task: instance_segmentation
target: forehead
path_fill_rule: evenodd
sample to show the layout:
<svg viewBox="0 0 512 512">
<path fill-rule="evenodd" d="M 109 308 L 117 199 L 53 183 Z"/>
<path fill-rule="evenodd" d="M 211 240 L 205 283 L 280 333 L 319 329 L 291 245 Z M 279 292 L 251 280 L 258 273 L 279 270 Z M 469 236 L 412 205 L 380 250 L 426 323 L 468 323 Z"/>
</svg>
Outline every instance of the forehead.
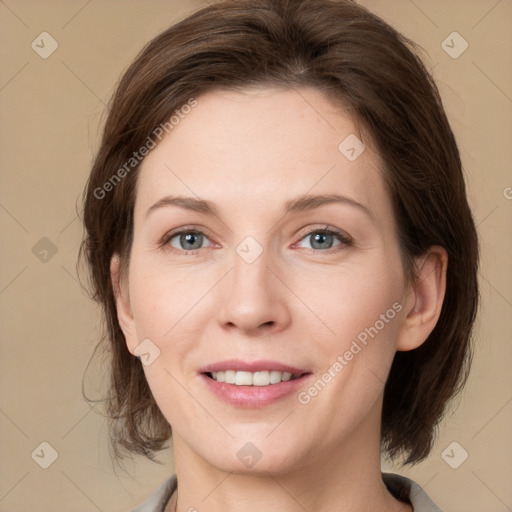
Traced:
<svg viewBox="0 0 512 512">
<path fill-rule="evenodd" d="M 311 88 L 291 89 L 252 88 L 241 91 L 214 90 L 197 98 L 197 106 L 191 109 L 147 157 L 142 164 L 138 180 L 136 210 L 145 208 L 165 194 L 178 194 L 204 198 L 228 208 L 249 209 L 284 202 L 298 195 L 340 193 L 346 194 L 374 209 L 386 209 L 387 196 L 380 169 L 380 159 L 367 144 L 363 146 L 356 122 L 339 103 L 335 104 L 321 92 Z"/>
</svg>

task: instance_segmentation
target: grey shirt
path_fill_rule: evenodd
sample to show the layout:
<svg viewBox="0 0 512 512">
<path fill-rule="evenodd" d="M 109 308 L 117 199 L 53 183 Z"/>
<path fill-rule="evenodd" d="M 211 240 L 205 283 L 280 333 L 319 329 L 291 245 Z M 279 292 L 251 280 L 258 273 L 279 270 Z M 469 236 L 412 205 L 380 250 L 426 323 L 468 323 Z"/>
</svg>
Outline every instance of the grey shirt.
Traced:
<svg viewBox="0 0 512 512">
<path fill-rule="evenodd" d="M 423 489 L 415 482 L 403 476 L 392 473 L 382 473 L 383 480 L 389 491 L 398 499 L 403 501 L 408 499 L 413 508 L 414 512 L 442 512 L 429 497 Z M 130 511 L 132 512 L 164 512 L 166 507 L 177 487 L 177 480 L 175 474 L 172 477 L 162 483 L 151 495 L 145 502 Z"/>
</svg>

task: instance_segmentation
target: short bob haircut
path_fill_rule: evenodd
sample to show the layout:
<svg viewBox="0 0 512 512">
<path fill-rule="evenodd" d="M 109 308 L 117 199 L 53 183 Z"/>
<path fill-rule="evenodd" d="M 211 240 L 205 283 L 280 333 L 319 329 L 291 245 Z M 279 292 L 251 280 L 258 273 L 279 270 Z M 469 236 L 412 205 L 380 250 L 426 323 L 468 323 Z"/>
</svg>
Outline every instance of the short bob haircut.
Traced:
<svg viewBox="0 0 512 512">
<path fill-rule="evenodd" d="M 80 250 L 89 268 L 93 298 L 102 305 L 106 323 L 105 339 L 110 353 L 110 390 L 106 399 L 108 415 L 111 419 L 111 439 L 116 457 L 135 452 L 153 460 L 156 452 L 164 448 L 171 435 L 171 428 L 154 401 L 140 362 L 129 353 L 118 321 L 110 265 L 112 255 L 119 254 L 123 270 L 129 265 L 137 175 L 141 162 L 134 162 L 133 152 L 144 146 L 157 127 L 166 124 L 184 106 L 209 91 L 220 89 L 240 90 L 254 86 L 292 88 L 313 87 L 348 110 L 361 131 L 363 142 L 375 148 L 382 160 L 382 172 L 391 200 L 398 229 L 405 279 L 415 279 L 414 260 L 434 244 L 444 247 L 448 253 L 447 290 L 438 323 L 426 341 L 416 350 L 396 353 L 385 388 L 381 432 L 381 450 L 390 458 L 413 464 L 425 458 L 432 448 L 438 424 L 449 402 L 461 389 L 466 381 L 472 355 L 470 340 L 478 302 L 478 241 L 474 222 L 467 200 L 459 152 L 435 83 L 419 56 L 416 45 L 369 11 L 350 0 L 226 0 L 202 8 L 151 40 L 122 76 L 110 104 L 100 144 L 84 194 L 85 236 Z"/>
</svg>

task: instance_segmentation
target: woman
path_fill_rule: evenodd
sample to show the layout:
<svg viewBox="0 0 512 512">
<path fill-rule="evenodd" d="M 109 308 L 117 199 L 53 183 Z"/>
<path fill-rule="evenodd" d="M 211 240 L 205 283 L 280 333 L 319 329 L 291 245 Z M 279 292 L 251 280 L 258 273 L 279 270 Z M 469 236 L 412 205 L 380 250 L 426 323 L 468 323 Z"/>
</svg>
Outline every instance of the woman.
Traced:
<svg viewBox="0 0 512 512">
<path fill-rule="evenodd" d="M 114 448 L 153 457 L 172 436 L 176 473 L 135 511 L 252 510 L 439 511 L 419 485 L 401 476 L 381 473 L 380 454 L 411 464 L 428 457 L 445 406 L 465 382 L 470 356 L 470 335 L 476 312 L 478 247 L 474 223 L 468 206 L 458 150 L 435 85 L 409 41 L 367 10 L 350 1 L 308 0 L 239 0 L 219 2 L 200 10 L 152 40 L 125 73 L 114 96 L 85 195 L 83 248 L 90 268 L 95 296 L 104 307 L 112 356 L 112 392 L 108 399 Z"/>
</svg>

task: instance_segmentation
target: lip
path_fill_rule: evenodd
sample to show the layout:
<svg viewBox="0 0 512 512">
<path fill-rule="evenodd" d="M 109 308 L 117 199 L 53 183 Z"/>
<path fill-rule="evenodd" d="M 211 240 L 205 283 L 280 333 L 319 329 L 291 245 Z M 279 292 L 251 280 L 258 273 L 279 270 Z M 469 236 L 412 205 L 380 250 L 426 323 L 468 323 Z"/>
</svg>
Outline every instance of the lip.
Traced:
<svg viewBox="0 0 512 512">
<path fill-rule="evenodd" d="M 240 360 L 229 360 L 211 364 L 199 369 L 200 377 L 209 391 L 220 400 L 235 407 L 259 409 L 274 403 L 297 392 L 313 374 L 306 370 L 276 362 L 266 361 L 245 362 Z M 250 372 L 275 370 L 299 375 L 295 379 L 265 386 L 240 386 L 217 381 L 207 376 L 206 373 L 222 371 L 227 370 L 250 371 Z"/>
<path fill-rule="evenodd" d="M 198 373 L 216 372 L 230 370 L 255 372 L 260 371 L 272 371 L 272 370 L 291 373 L 295 375 L 301 375 L 305 373 L 309 373 L 308 370 L 283 364 L 275 361 L 263 360 L 248 362 L 237 359 L 232 359 L 211 364 L 198 369 Z"/>
</svg>

